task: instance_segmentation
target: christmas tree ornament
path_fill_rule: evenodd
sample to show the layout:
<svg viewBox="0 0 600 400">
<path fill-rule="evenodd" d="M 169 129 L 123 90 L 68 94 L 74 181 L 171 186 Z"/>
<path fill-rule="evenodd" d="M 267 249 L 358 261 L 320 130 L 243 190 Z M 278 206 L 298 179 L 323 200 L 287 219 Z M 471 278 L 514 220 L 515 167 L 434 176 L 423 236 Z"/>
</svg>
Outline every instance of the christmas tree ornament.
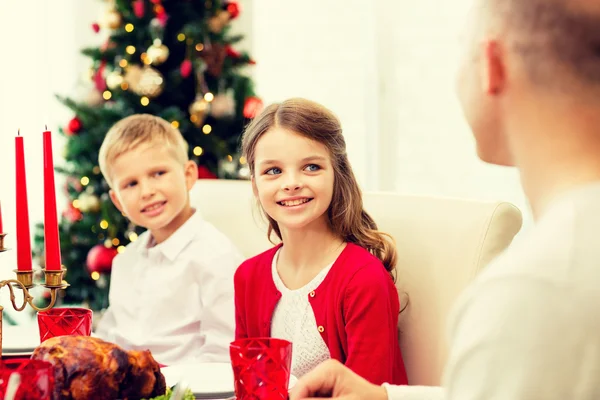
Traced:
<svg viewBox="0 0 600 400">
<path fill-rule="evenodd" d="M 226 94 L 217 94 L 214 98 L 211 103 L 210 110 L 211 115 L 217 118 L 221 118 L 235 115 L 235 101 L 232 94 L 228 93 Z"/>
<path fill-rule="evenodd" d="M 100 29 L 100 25 L 97 23 L 93 23 L 92 26 L 92 28 L 95 33 L 99 33 Z"/>
<path fill-rule="evenodd" d="M 253 96 L 246 98 L 243 109 L 243 114 L 245 118 L 252 119 L 262 111 L 264 106 L 263 102 L 260 98 Z"/>
<path fill-rule="evenodd" d="M 67 127 L 68 131 L 72 134 L 75 134 L 79 133 L 82 127 L 82 123 L 78 117 L 73 117 L 69 122 Z"/>
<path fill-rule="evenodd" d="M 234 19 L 238 17 L 240 13 L 240 7 L 237 1 L 229 1 L 224 4 L 225 9 L 229 14 L 231 19 Z"/>
<path fill-rule="evenodd" d="M 65 183 L 67 187 L 72 189 L 79 193 L 83 190 L 83 185 L 81 184 L 81 180 L 76 178 L 76 177 L 71 176 L 67 177 L 67 178 Z"/>
<path fill-rule="evenodd" d="M 148 61 L 151 65 L 157 66 L 165 62 L 169 55 L 169 51 L 168 47 L 164 45 L 160 39 L 155 39 L 152 45 L 147 49 L 146 53 Z"/>
<path fill-rule="evenodd" d="M 87 256 L 86 260 L 87 268 L 90 273 L 94 272 L 103 273 L 110 273 L 112 268 L 112 262 L 114 258 L 118 253 L 116 249 L 112 247 L 108 248 L 102 244 L 98 244 L 90 249 Z"/>
<path fill-rule="evenodd" d="M 134 0 L 133 3 L 133 7 L 134 15 L 138 18 L 140 19 L 144 17 L 145 11 L 145 1 L 143 0 Z"/>
<path fill-rule="evenodd" d="M 233 48 L 231 45 L 227 45 L 225 46 L 226 54 L 227 56 L 234 59 L 238 59 L 241 57 L 241 53 Z"/>
<path fill-rule="evenodd" d="M 200 56 L 206 64 L 206 69 L 208 73 L 214 77 L 218 77 L 221 75 L 224 63 L 226 56 L 226 47 L 218 43 L 213 43 L 205 46 L 203 51 L 201 52 Z"/>
<path fill-rule="evenodd" d="M 189 111 L 191 121 L 196 127 L 200 127 L 203 123 L 207 114 L 208 114 L 210 105 L 203 97 L 205 96 L 197 95 L 195 100 L 189 107 L 188 111 Z"/>
<path fill-rule="evenodd" d="M 185 59 L 180 66 L 180 73 L 183 78 L 188 78 L 191 74 L 193 67 L 191 60 L 187 59 Z"/>
<path fill-rule="evenodd" d="M 70 203 L 64 211 L 63 210 L 62 216 L 67 220 L 72 223 L 74 223 L 82 219 L 83 215 L 80 210 L 76 208 L 71 204 Z"/>
<path fill-rule="evenodd" d="M 78 208 L 84 213 L 97 212 L 100 210 L 100 201 L 96 195 L 84 192 L 78 196 L 79 206 Z"/>
<path fill-rule="evenodd" d="M 109 9 L 105 14 L 103 18 L 103 22 L 102 25 L 110 29 L 116 29 L 120 27 L 122 23 L 122 17 L 120 13 L 116 10 L 114 9 Z"/>
<path fill-rule="evenodd" d="M 229 22 L 231 18 L 231 16 L 229 12 L 225 10 L 219 10 L 216 15 L 210 18 L 208 24 L 209 30 L 213 33 L 217 34 L 221 32 Z"/>
<path fill-rule="evenodd" d="M 102 95 L 99 91 L 94 88 L 91 88 L 93 89 L 89 90 L 83 101 L 84 101 L 84 103 L 90 106 L 97 106 L 103 103 L 104 101 Z"/>
<path fill-rule="evenodd" d="M 132 91 L 141 96 L 146 96 L 150 98 L 156 97 L 160 95 L 164 88 L 164 79 L 160 72 L 148 66 L 142 68 L 136 65 L 132 65 L 127 70 L 124 78 Z"/>
<path fill-rule="evenodd" d="M 128 66 L 125 71 L 124 78 L 125 82 L 129 85 L 132 90 L 138 86 L 140 81 L 143 69 L 141 66 L 133 64 Z"/>
<path fill-rule="evenodd" d="M 106 61 L 103 60 L 96 71 L 93 78 L 94 84 L 97 90 L 102 93 L 106 90 L 106 84 L 104 76 L 104 72 L 106 67 Z"/>
<path fill-rule="evenodd" d="M 115 70 L 115 71 L 110 72 L 106 77 L 106 85 L 110 90 L 114 90 L 121 87 L 122 84 L 124 80 L 122 75 L 121 75 L 120 71 Z"/>
</svg>

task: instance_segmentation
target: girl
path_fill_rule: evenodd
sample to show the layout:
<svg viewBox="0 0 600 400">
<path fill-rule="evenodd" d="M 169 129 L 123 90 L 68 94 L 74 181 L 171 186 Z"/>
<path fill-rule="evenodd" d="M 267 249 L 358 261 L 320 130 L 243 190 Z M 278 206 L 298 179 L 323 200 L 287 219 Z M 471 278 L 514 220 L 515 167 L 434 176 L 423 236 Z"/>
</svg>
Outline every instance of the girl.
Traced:
<svg viewBox="0 0 600 400">
<path fill-rule="evenodd" d="M 385 235 L 377 231 L 376 224 L 363 209 L 361 193 L 348 160 L 340 122 L 327 108 L 306 99 L 291 99 L 282 103 L 269 106 L 247 127 L 242 140 L 243 152 L 250 168 L 253 190 L 269 223 L 269 239 L 273 232 L 281 242 L 273 248 L 246 261 L 238 269 L 235 276 L 236 338 L 271 336 L 293 342 L 292 374 L 298 378 L 326 359 L 336 359 L 373 383 L 407 384 L 406 375 L 399 348 L 397 326 L 399 311 L 399 299 L 392 275 L 396 258 L 395 248 Z"/>
</svg>

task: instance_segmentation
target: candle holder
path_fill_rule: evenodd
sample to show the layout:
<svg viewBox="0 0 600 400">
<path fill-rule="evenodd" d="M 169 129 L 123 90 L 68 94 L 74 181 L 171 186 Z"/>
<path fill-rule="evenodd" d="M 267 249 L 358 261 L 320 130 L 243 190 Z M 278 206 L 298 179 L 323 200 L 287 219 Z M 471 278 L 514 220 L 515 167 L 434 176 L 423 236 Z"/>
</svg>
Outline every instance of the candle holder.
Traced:
<svg viewBox="0 0 600 400">
<path fill-rule="evenodd" d="M 15 270 L 16 275 L 16 279 L 0 280 L 0 290 L 6 286 L 10 292 L 10 298 L 13 308 L 19 312 L 24 310 L 28 303 L 35 311 L 45 311 L 50 309 L 55 305 L 57 297 L 58 291 L 69 286 L 63 279 L 66 269 L 62 268 L 61 270 L 52 270 L 42 269 L 45 276 L 45 282 L 43 286 L 50 290 L 50 301 L 48 305 L 44 307 L 39 307 L 34 304 L 34 297 L 30 294 L 30 290 L 36 286 L 33 282 L 33 278 L 34 270 L 23 271 Z M 2 353 L 2 329 L 3 313 L 4 307 L 0 304 L 0 356 Z M 23 300 L 22 304 L 18 305 L 16 299 L 15 292 L 15 288 L 23 292 Z M 3 239 L 7 235 L 3 232 L 0 236 L 0 252 L 8 250 L 4 246 Z"/>
<path fill-rule="evenodd" d="M 7 234 L 5 233 L 0 233 L 0 252 L 4 252 L 4 251 L 8 250 L 4 245 L 4 238 L 5 238 Z"/>
</svg>

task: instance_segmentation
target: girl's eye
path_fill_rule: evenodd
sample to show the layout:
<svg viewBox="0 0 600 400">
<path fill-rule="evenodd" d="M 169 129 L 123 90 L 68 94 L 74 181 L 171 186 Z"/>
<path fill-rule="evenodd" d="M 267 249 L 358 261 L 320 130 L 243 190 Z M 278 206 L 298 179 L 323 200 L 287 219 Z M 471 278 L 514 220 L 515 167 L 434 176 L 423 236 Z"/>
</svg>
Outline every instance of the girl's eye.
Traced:
<svg viewBox="0 0 600 400">
<path fill-rule="evenodd" d="M 277 168 L 276 166 L 265 171 L 265 174 L 270 175 L 276 175 L 281 173 L 281 169 Z"/>
<path fill-rule="evenodd" d="M 126 183 L 123 187 L 125 188 L 129 188 L 134 187 L 137 183 L 137 181 L 133 181 Z"/>
<path fill-rule="evenodd" d="M 154 173 L 154 176 L 157 177 L 165 174 L 167 172 L 165 171 L 158 171 Z"/>
<path fill-rule="evenodd" d="M 313 172 L 317 171 L 321 169 L 321 167 L 315 164 L 310 164 L 305 167 L 305 169 L 308 171 Z"/>
</svg>

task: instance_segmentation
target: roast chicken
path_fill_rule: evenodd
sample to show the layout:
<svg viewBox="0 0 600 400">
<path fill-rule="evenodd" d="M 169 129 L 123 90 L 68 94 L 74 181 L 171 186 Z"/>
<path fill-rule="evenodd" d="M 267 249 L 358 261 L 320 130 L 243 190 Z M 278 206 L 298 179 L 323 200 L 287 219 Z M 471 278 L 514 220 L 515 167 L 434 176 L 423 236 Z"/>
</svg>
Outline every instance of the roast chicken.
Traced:
<svg viewBox="0 0 600 400">
<path fill-rule="evenodd" d="M 33 352 L 32 359 L 36 359 L 48 361 L 53 364 L 55 381 L 54 390 L 54 400 L 110 400 L 121 399 L 126 400 L 151 398 L 165 394 L 166 390 L 166 384 L 158 363 L 154 359 L 149 351 L 127 351 L 116 345 L 94 337 L 78 336 L 61 336 L 46 340 Z"/>
</svg>

